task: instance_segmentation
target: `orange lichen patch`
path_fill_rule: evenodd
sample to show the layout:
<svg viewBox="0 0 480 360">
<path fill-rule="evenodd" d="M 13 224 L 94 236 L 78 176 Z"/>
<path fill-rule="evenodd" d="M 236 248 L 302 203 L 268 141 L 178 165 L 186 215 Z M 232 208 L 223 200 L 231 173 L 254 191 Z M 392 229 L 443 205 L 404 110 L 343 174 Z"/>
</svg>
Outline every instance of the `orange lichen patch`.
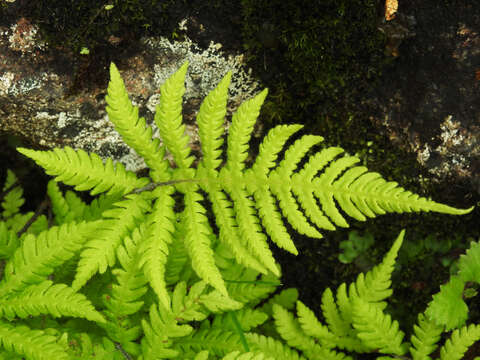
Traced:
<svg viewBox="0 0 480 360">
<path fill-rule="evenodd" d="M 386 21 L 388 21 L 393 20 L 398 9 L 398 0 L 386 0 L 385 3 L 385 17 Z"/>
<path fill-rule="evenodd" d="M 476 69 L 475 75 L 475 79 L 478 81 L 480 81 L 480 69 L 478 69 L 477 71 Z"/>
</svg>

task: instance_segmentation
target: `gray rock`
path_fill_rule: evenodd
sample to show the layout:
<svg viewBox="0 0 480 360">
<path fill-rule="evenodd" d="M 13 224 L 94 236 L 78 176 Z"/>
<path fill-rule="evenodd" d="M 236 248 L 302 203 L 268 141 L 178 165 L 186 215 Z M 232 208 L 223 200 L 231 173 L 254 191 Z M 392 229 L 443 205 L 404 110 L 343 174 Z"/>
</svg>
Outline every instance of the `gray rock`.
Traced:
<svg viewBox="0 0 480 360">
<path fill-rule="evenodd" d="M 404 40 L 399 50 L 399 57 L 394 60 L 383 81 L 367 101 L 371 106 L 371 121 L 388 134 L 393 143 L 415 153 L 418 161 L 428 172 L 433 180 L 439 182 L 460 184 L 473 194 L 480 194 L 480 14 L 478 5 L 470 4 L 460 6 L 446 5 L 442 1 L 428 6 L 405 6 L 403 11 L 416 20 L 414 27 L 415 37 Z"/>
<path fill-rule="evenodd" d="M 107 88 L 93 84 L 81 84 L 80 91 L 71 91 L 76 85 L 75 72 L 80 55 L 63 52 L 59 49 L 50 49 L 38 36 L 37 26 L 22 18 L 8 28 L 0 28 L 0 132 L 12 133 L 27 140 L 33 147 L 47 149 L 67 146 L 97 153 L 104 158 L 109 157 L 122 162 L 128 170 L 137 171 L 145 167 L 144 161 L 123 143 L 106 114 L 104 96 Z M 121 59 L 120 70 L 130 96 L 140 113 L 154 129 L 154 134 L 158 133 L 152 119 L 160 97 L 159 90 L 162 83 L 188 59 L 189 65 L 186 81 L 186 92 L 184 98 L 184 121 L 192 141 L 191 145 L 194 151 L 199 151 L 199 147 L 195 117 L 202 101 L 228 71 L 232 71 L 227 118 L 245 100 L 251 97 L 260 90 L 258 84 L 243 67 L 243 58 L 241 54 L 225 56 L 221 51 L 222 45 L 211 42 L 209 48 L 202 50 L 187 37 L 184 41 L 171 43 L 166 38 L 141 38 L 134 55 Z M 122 39 L 112 39 L 112 46 L 122 46 Z M 108 67 L 103 70 L 108 77 Z"/>
</svg>

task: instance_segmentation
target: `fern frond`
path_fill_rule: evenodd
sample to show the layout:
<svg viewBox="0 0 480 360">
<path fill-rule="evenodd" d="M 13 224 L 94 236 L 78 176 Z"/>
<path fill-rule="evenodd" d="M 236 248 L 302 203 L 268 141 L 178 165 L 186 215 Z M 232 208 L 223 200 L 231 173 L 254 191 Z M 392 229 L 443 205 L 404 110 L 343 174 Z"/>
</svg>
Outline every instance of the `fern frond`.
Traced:
<svg viewBox="0 0 480 360">
<path fill-rule="evenodd" d="M 26 318 L 30 316 L 37 316 L 41 314 L 49 314 L 54 317 L 69 316 L 77 317 L 101 323 L 106 322 L 101 314 L 95 310 L 93 306 L 83 294 L 76 293 L 69 287 L 63 284 L 53 284 L 53 282 L 48 280 L 36 285 L 28 286 L 22 293 L 0 299 L 0 313 L 5 317 L 12 319 L 16 316 L 22 318 Z"/>
<path fill-rule="evenodd" d="M 285 156 L 278 167 L 272 172 L 269 179 L 272 193 L 276 195 L 279 200 L 281 209 L 295 230 L 310 237 L 321 238 L 322 236 L 315 228 L 310 225 L 305 217 L 298 208 L 297 202 L 294 198 L 291 191 L 294 185 L 299 185 L 308 186 L 306 182 L 302 184 L 298 183 L 294 183 L 293 172 L 300 161 L 310 148 L 324 139 L 319 136 L 307 135 L 298 140 L 285 152 Z M 293 179 L 285 183 L 285 179 Z"/>
<path fill-rule="evenodd" d="M 206 294 L 202 294 L 199 298 L 200 303 L 212 313 L 221 313 L 227 311 L 237 310 L 241 308 L 243 304 L 228 297 L 226 297 L 217 290 L 213 290 Z"/>
<path fill-rule="evenodd" d="M 107 191 L 109 195 L 117 193 L 125 194 L 136 188 L 140 188 L 146 185 L 149 181 L 145 178 L 138 179 L 134 173 L 129 171 L 125 171 L 124 165 L 118 162 L 114 168 L 113 162 L 109 157 L 104 164 L 101 158 L 96 153 L 88 154 L 81 149 L 76 151 L 67 146 L 63 149 L 56 148 L 50 151 L 37 151 L 24 148 L 16 148 L 19 152 L 32 159 L 40 166 L 44 168 L 46 173 L 55 177 L 56 181 L 71 185 L 78 191 L 90 190 L 91 195 L 95 195 Z"/>
<path fill-rule="evenodd" d="M 165 151 L 164 146 L 160 146 L 160 139 L 152 139 L 152 128 L 147 125 L 144 118 L 138 116 L 138 107 L 133 106 L 129 98 L 123 81 L 117 68 L 113 62 L 110 66 L 110 81 L 108 87 L 108 94 L 106 97 L 107 107 L 106 109 L 110 120 L 115 126 L 115 128 L 127 145 L 134 149 L 145 161 L 145 162 L 151 170 L 152 179 L 157 182 L 168 180 L 168 171 L 169 166 L 168 161 L 164 159 Z"/>
<path fill-rule="evenodd" d="M 112 267 L 115 263 L 116 258 L 115 253 L 116 249 L 120 244 L 123 238 L 131 232 L 143 218 L 146 211 L 150 210 L 150 204 L 147 199 L 149 195 L 145 194 L 133 194 L 126 196 L 126 200 L 115 203 L 116 208 L 107 211 L 103 213 L 104 217 L 111 219 L 105 220 L 95 239 L 89 241 L 85 246 L 86 248 L 82 251 L 74 281 L 71 286 L 76 290 L 80 289 L 96 272 L 104 273 L 108 267 Z"/>
<path fill-rule="evenodd" d="M 264 354 L 261 352 L 254 352 L 240 353 L 240 351 L 234 351 L 222 357 L 222 360 L 276 360 L 272 357 L 268 357 Z"/>
<path fill-rule="evenodd" d="M 243 350 L 238 334 L 234 332 L 226 331 L 222 329 L 204 327 L 204 328 L 192 333 L 174 344 L 174 348 L 178 349 L 187 359 L 189 354 L 194 354 L 207 349 L 211 354 L 219 357 L 235 350 L 239 351 Z"/>
<path fill-rule="evenodd" d="M 234 209 L 237 215 L 236 218 L 238 224 L 241 237 L 246 240 L 246 245 L 249 252 L 254 255 L 263 266 L 277 276 L 281 276 L 272 253 L 268 246 L 267 239 L 260 226 L 258 218 L 255 213 L 255 206 L 253 201 L 249 199 L 246 192 L 240 188 L 231 188 L 229 192 L 233 201 Z"/>
<path fill-rule="evenodd" d="M 252 254 L 248 251 L 246 240 L 240 235 L 231 202 L 227 200 L 226 196 L 219 186 L 211 186 L 202 188 L 207 191 L 212 204 L 212 208 L 217 224 L 219 224 L 219 238 L 221 242 L 230 248 L 238 262 L 265 275 L 268 271 L 264 265 Z"/>
<path fill-rule="evenodd" d="M 134 228 L 132 235 L 124 238 L 124 244 L 117 247 L 117 257 L 122 268 L 117 268 L 112 270 L 112 274 L 116 277 L 118 284 L 113 284 L 110 299 L 106 303 L 108 309 L 117 317 L 121 317 L 133 314 L 139 311 L 144 302 L 139 299 L 147 292 L 147 280 L 142 272 L 137 265 L 140 257 L 138 247 L 142 240 L 142 236 L 143 228 Z"/>
<path fill-rule="evenodd" d="M 187 250 L 192 261 L 192 267 L 199 276 L 209 284 L 218 290 L 225 296 L 228 297 L 228 293 L 221 275 L 218 268 L 215 264 L 213 252 L 210 246 L 208 223 L 207 217 L 205 216 L 206 210 L 200 203 L 202 196 L 196 192 L 186 192 L 184 199 L 185 203 L 184 218 L 186 229 L 186 237 L 184 241 Z"/>
<path fill-rule="evenodd" d="M 357 336 L 372 350 L 378 349 L 379 352 L 388 354 L 401 355 L 406 354 L 406 344 L 402 344 L 404 333 L 399 330 L 397 321 L 391 321 L 391 317 L 387 314 L 385 314 L 376 306 L 360 298 L 354 298 L 353 303 L 353 325 L 357 332 Z"/>
<path fill-rule="evenodd" d="M 299 323 L 293 316 L 292 314 L 279 305 L 274 304 L 273 309 L 273 316 L 275 321 L 276 329 L 282 338 L 286 341 L 289 346 L 302 350 L 304 354 L 306 354 L 308 358 L 329 359 L 341 360 L 346 357 L 342 354 L 338 354 L 331 352 L 327 349 L 320 346 L 314 342 L 315 341 L 303 332 Z"/>
<path fill-rule="evenodd" d="M 146 221 L 146 233 L 144 241 L 140 245 L 140 258 L 138 263 L 138 267 L 143 269 L 144 274 L 160 301 L 165 307 L 170 308 L 170 297 L 166 289 L 165 274 L 167 259 L 169 252 L 168 246 L 172 241 L 172 235 L 174 232 L 175 215 L 173 210 L 174 200 L 172 196 L 174 190 L 172 187 L 156 188 L 155 193 L 156 199 L 151 213 Z"/>
<path fill-rule="evenodd" d="M 1 205 L 3 209 L 2 213 L 3 219 L 8 218 L 18 213 L 21 207 L 25 201 L 23 197 L 23 190 L 20 186 L 16 186 L 8 192 L 4 197 Z M 4 192 L 16 183 L 17 179 L 14 173 L 9 169 L 7 169 L 7 177 L 3 189 Z"/>
<path fill-rule="evenodd" d="M 227 142 L 228 146 L 227 151 L 227 162 L 225 166 L 232 174 L 234 178 L 239 176 L 244 167 L 244 162 L 248 155 L 247 151 L 250 138 L 261 107 L 268 93 L 267 88 L 253 98 L 242 103 L 232 117 L 232 122 L 229 128 L 229 133 Z"/>
<path fill-rule="evenodd" d="M 454 331 L 451 335 L 450 339 L 447 340 L 445 344 L 440 350 L 440 360 L 457 360 L 461 359 L 470 346 L 480 339 L 480 325 L 471 324 L 471 325 L 463 327 Z"/>
<path fill-rule="evenodd" d="M 248 342 L 251 351 L 260 351 L 268 356 L 272 356 L 276 359 L 289 360 L 305 360 L 305 358 L 299 355 L 298 352 L 279 341 L 272 338 L 261 335 L 254 333 L 246 333 L 245 336 Z"/>
<path fill-rule="evenodd" d="M 370 217 L 388 212 L 394 212 L 433 211 L 451 214 L 466 214 L 474 208 L 462 210 L 447 206 L 419 196 L 398 186 L 396 182 L 386 182 L 379 174 L 367 172 L 365 167 L 353 167 L 360 159 L 350 156 L 346 156 L 333 162 L 326 168 L 325 172 L 312 182 L 315 195 L 319 197 L 322 206 L 330 218 L 339 226 L 347 226 L 344 218 L 336 209 L 333 199 L 337 200 L 339 207 L 350 216 L 361 221 L 366 220 L 366 216 Z"/>
<path fill-rule="evenodd" d="M 335 348 L 335 336 L 329 331 L 327 327 L 319 322 L 312 310 L 311 310 L 300 301 L 297 301 L 297 308 L 298 320 L 301 328 L 305 334 L 311 337 L 318 339 L 320 343 L 323 347 L 330 348 Z"/>
<path fill-rule="evenodd" d="M 368 350 L 357 337 L 351 325 L 351 318 L 346 318 L 344 319 L 334 299 L 332 291 L 328 288 L 323 292 L 321 306 L 323 314 L 330 330 L 336 337 L 336 346 L 341 349 L 346 349 L 350 351 L 362 352 Z M 344 289 L 346 284 L 342 284 L 337 291 L 337 294 L 341 293 L 342 285 Z M 344 302 L 351 308 L 348 300 Z M 342 309 L 346 305 L 344 303 Z"/>
<path fill-rule="evenodd" d="M 172 338 L 180 337 L 184 337 L 191 333 L 193 329 L 187 325 L 178 325 L 172 313 L 161 305 L 157 307 L 153 304 L 150 309 L 150 323 L 142 319 L 142 325 L 145 335 L 142 341 L 142 348 L 145 360 L 153 360 L 159 358 L 174 358 L 178 355 L 178 351 L 170 348 L 172 344 Z"/>
<path fill-rule="evenodd" d="M 34 235 L 28 234 L 24 239 L 21 246 L 16 250 L 12 258 L 7 262 L 4 272 L 4 277 L 0 283 L 0 296 L 4 296 L 12 292 L 20 291 L 30 284 L 37 284 L 45 280 L 47 276 L 51 274 L 54 268 L 58 267 L 71 258 L 78 252 L 86 241 L 91 237 L 102 222 L 92 222 L 88 223 L 69 223 L 59 226 L 55 226 L 43 232 L 36 237 Z"/>
<path fill-rule="evenodd" d="M 0 220 L 0 259 L 9 259 L 13 254 L 17 248 L 20 244 L 20 241 L 16 235 L 16 232 L 8 228 L 6 223 Z"/>
<path fill-rule="evenodd" d="M 47 185 L 47 193 L 50 199 L 53 213 L 55 217 L 56 224 L 59 225 L 73 220 L 75 214 L 69 206 L 67 202 L 59 188 L 57 182 L 53 180 L 50 180 Z"/>
<path fill-rule="evenodd" d="M 196 118 L 198 124 L 200 141 L 203 155 L 201 165 L 214 175 L 222 160 L 218 158 L 222 152 L 221 148 L 223 143 L 222 136 L 224 132 L 223 124 L 225 120 L 228 91 L 232 72 L 228 72 L 226 76 L 222 79 L 215 89 L 209 93 L 202 103 Z"/>
<path fill-rule="evenodd" d="M 25 356 L 28 360 L 52 360 L 50 359 L 66 360 L 70 358 L 64 348 L 56 343 L 56 337 L 49 335 L 44 331 L 40 330 L 32 330 L 25 326 L 13 326 L 3 322 L 0 322 L 0 344 L 5 350 Z"/>
<path fill-rule="evenodd" d="M 247 332 L 256 327 L 264 323 L 269 317 L 263 312 L 252 308 L 245 307 L 241 309 L 234 312 L 240 326 L 243 332 Z M 231 331 L 235 331 L 235 327 L 232 321 L 232 318 L 228 312 L 223 314 L 219 314 L 214 317 L 212 322 L 212 326 L 221 329 L 227 329 Z"/>
<path fill-rule="evenodd" d="M 478 241 L 476 242 L 472 241 L 469 248 L 465 254 L 461 255 L 458 264 L 460 277 L 466 282 L 471 281 L 479 283 L 480 281 L 480 242 Z"/>
<path fill-rule="evenodd" d="M 194 159 L 190 156 L 189 137 L 184 134 L 186 126 L 182 124 L 182 111 L 183 95 L 185 91 L 184 83 L 186 74 L 188 67 L 188 62 L 185 62 L 161 87 L 161 94 L 160 103 L 157 105 L 154 120 L 160 132 L 161 137 L 168 150 L 172 155 L 178 167 L 182 169 L 189 168 Z"/>
<path fill-rule="evenodd" d="M 433 321 L 426 318 L 423 314 L 419 314 L 418 319 L 418 325 L 414 325 L 414 333 L 411 337 L 411 343 L 412 345 L 409 350 L 414 360 L 430 360 L 430 357 L 428 355 L 435 351 L 436 345 L 440 339 L 441 334 L 443 331 L 443 326 L 436 325 Z"/>
<path fill-rule="evenodd" d="M 463 292 L 465 284 L 458 274 L 451 277 L 448 283 L 440 286 L 440 292 L 434 295 L 425 312 L 425 314 L 437 324 L 445 327 L 447 331 L 457 328 L 465 324 L 468 317 L 468 307 L 463 298 Z"/>
<path fill-rule="evenodd" d="M 349 286 L 349 296 L 351 300 L 354 297 L 359 297 L 368 302 L 378 304 L 382 309 L 387 305 L 384 303 L 380 303 L 392 294 L 391 283 L 391 275 L 394 269 L 395 261 L 404 238 L 405 230 L 402 230 L 389 251 L 384 257 L 381 263 L 376 266 L 364 275 L 362 273 L 358 276 L 356 281 Z"/>
<path fill-rule="evenodd" d="M 282 338 L 286 341 L 289 346 L 296 348 L 308 353 L 312 350 L 315 344 L 312 338 L 308 337 L 302 330 L 298 322 L 289 311 L 285 310 L 282 306 L 275 304 L 273 306 L 273 317 L 275 320 L 275 326 L 278 332 Z"/>
</svg>

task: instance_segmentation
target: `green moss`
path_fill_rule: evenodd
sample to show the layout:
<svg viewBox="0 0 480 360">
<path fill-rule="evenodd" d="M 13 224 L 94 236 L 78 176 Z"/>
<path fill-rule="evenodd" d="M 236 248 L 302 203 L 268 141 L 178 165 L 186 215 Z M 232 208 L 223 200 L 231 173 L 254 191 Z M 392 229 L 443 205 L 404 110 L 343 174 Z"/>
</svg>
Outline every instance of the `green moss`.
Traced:
<svg viewBox="0 0 480 360">
<path fill-rule="evenodd" d="M 245 47 L 249 52 L 251 64 L 274 75 L 265 77 L 263 81 L 273 90 L 272 98 L 284 98 L 278 93 L 279 84 L 286 84 L 294 101 L 280 104 L 280 108 L 285 111 L 283 115 L 266 115 L 279 122 L 299 122 L 299 116 L 302 123 L 318 121 L 318 115 L 345 115 L 342 103 L 346 96 L 354 96 L 359 94 L 366 82 L 370 82 L 381 75 L 385 60 L 383 56 L 383 37 L 376 28 L 377 18 L 376 0 L 365 1 L 353 0 L 312 2 L 308 1 L 299 1 L 289 2 L 278 0 L 264 2 L 242 0 L 244 21 L 243 32 Z M 302 117 L 306 113 L 310 114 L 309 118 Z"/>
<path fill-rule="evenodd" d="M 180 1 L 170 0 L 112 0 L 108 2 L 93 2 L 85 0 L 48 0 L 50 1 L 30 2 L 19 8 L 20 15 L 34 20 L 39 26 L 42 37 L 53 47 L 60 46 L 79 54 L 82 48 L 88 48 L 91 54 L 96 48 L 107 45 L 110 36 L 124 36 L 132 33 L 136 36 L 146 35 L 164 29 L 167 22 L 165 9 L 172 4 Z M 6 9 L 0 9 L 0 15 L 6 15 Z"/>
</svg>

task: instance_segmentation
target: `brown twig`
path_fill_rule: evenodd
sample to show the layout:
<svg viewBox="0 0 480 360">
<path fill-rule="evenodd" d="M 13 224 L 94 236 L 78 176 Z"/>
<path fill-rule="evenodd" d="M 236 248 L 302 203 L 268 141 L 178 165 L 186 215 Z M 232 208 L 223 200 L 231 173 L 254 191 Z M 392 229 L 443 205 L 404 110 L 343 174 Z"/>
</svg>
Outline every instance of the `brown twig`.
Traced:
<svg viewBox="0 0 480 360">
<path fill-rule="evenodd" d="M 28 230 L 28 229 L 33 223 L 50 204 L 50 200 L 47 196 L 40 204 L 35 211 L 35 212 L 22 228 L 22 229 L 17 232 L 17 237 L 20 238 L 20 236 Z"/>
</svg>

